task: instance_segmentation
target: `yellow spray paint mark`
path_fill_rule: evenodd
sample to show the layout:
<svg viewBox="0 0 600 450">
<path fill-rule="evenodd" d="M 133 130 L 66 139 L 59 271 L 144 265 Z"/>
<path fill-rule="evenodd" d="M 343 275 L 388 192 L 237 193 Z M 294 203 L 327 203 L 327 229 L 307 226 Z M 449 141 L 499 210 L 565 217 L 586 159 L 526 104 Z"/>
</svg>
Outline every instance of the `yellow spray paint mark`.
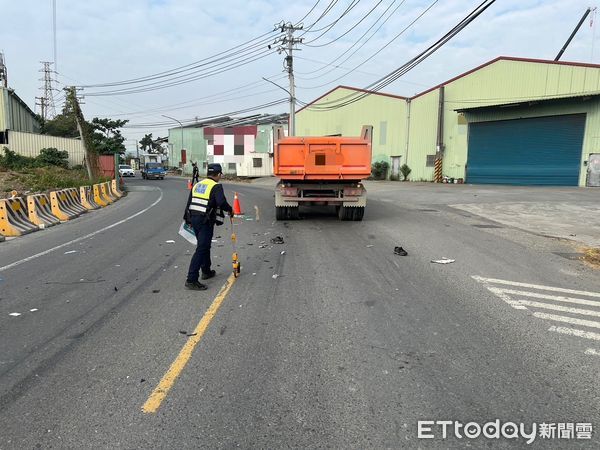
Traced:
<svg viewBox="0 0 600 450">
<path fill-rule="evenodd" d="M 143 413 L 155 413 L 158 409 L 170 390 L 190 359 L 195 348 L 198 345 L 209 326 L 236 280 L 232 273 L 229 277 L 204 315 L 196 327 L 177 357 L 173 362 L 167 371 L 142 407 Z"/>
</svg>

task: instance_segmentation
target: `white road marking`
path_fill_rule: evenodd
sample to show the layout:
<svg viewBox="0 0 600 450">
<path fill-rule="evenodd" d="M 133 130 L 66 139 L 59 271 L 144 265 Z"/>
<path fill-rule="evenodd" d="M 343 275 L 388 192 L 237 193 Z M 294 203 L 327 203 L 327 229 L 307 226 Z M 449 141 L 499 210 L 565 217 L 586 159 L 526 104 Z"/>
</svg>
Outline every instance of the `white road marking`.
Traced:
<svg viewBox="0 0 600 450">
<path fill-rule="evenodd" d="M 568 289 L 547 286 L 541 285 L 516 282 L 498 279 L 479 277 L 481 276 L 472 276 L 472 278 L 483 283 L 499 284 L 520 287 L 543 290 L 571 294 L 576 295 L 580 295 L 600 298 L 600 293 Z"/>
<path fill-rule="evenodd" d="M 579 305 L 584 305 L 594 308 L 600 308 L 600 302 L 589 298 L 600 298 L 600 293 L 532 284 L 477 276 L 472 276 L 473 279 L 484 284 L 487 289 L 515 309 L 537 308 L 562 312 L 569 314 L 578 314 L 586 316 L 600 317 L 600 309 L 585 309 L 572 307 L 568 305 L 559 305 L 554 302 L 569 303 Z M 588 320 L 556 314 L 535 311 L 532 315 L 536 318 L 591 328 L 600 328 L 600 321 Z M 551 326 L 548 331 L 591 340 L 600 341 L 600 333 L 562 326 Z M 600 356 L 600 351 L 588 348 L 585 352 L 586 355 L 593 355 Z M 557 294 L 570 294 L 578 297 L 565 296 Z M 524 290 L 519 288 L 531 289 Z"/>
<path fill-rule="evenodd" d="M 543 319 L 561 322 L 567 323 L 575 325 L 585 326 L 595 328 L 600 328 L 600 322 L 593 321 L 568 317 L 564 316 L 557 315 L 538 312 L 535 312 L 533 315 L 536 317 Z"/>
<path fill-rule="evenodd" d="M 579 314 L 591 316 L 600 317 L 600 311 L 589 310 L 569 307 L 538 302 L 534 302 L 526 300 L 518 300 L 518 303 L 522 305 L 538 308 L 547 309 L 569 313 L 574 314 Z"/>
<path fill-rule="evenodd" d="M 517 309 L 521 309 L 526 310 L 527 308 L 519 303 L 519 301 L 513 299 L 505 293 L 503 289 L 491 287 L 488 287 L 489 292 L 490 291 L 503 300 L 508 304 L 514 308 Z"/>
<path fill-rule="evenodd" d="M 89 238 L 122 224 L 146 212 L 159 203 L 163 197 L 163 191 L 159 187 L 160 195 L 158 199 L 146 208 L 124 219 L 114 223 L 101 229 L 52 248 L 20 260 L 14 262 L 5 266 L 0 267 L 0 272 L 4 271 L 40 257 L 48 254 L 52 252 Z"/>
<path fill-rule="evenodd" d="M 548 331 L 556 332 L 573 336 L 580 337 L 588 339 L 600 341 L 600 334 L 592 332 L 576 329 L 564 327 L 551 326 Z"/>
<path fill-rule="evenodd" d="M 517 290 L 504 289 L 500 288 L 488 287 L 490 291 L 499 296 L 501 294 L 509 298 L 513 299 L 513 296 L 520 296 L 553 301 L 560 302 L 572 303 L 582 305 L 600 307 L 600 302 L 591 300 L 569 297 L 557 296 Z M 508 294 L 512 294 L 512 296 L 506 295 Z"/>
</svg>

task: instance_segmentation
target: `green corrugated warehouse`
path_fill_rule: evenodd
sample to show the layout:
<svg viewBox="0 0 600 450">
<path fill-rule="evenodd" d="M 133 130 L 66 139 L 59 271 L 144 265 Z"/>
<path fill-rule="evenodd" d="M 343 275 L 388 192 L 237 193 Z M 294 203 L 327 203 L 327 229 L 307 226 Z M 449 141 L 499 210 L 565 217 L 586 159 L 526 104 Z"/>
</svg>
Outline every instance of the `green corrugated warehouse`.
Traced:
<svg viewBox="0 0 600 450">
<path fill-rule="evenodd" d="M 373 161 L 386 161 L 391 165 L 390 175 L 397 175 L 400 166 L 405 163 L 412 169 L 409 179 L 431 181 L 437 178 L 434 169 L 436 158 L 441 160 L 441 176 L 477 183 L 509 184 L 586 185 L 588 160 L 600 157 L 600 122 L 600 65 L 506 57 L 500 57 L 410 98 L 378 93 L 362 97 L 365 91 L 345 86 L 337 87 L 298 111 L 296 118 L 297 135 L 359 135 L 361 125 L 374 125 Z M 353 98 L 359 100 L 340 108 L 330 108 Z"/>
</svg>

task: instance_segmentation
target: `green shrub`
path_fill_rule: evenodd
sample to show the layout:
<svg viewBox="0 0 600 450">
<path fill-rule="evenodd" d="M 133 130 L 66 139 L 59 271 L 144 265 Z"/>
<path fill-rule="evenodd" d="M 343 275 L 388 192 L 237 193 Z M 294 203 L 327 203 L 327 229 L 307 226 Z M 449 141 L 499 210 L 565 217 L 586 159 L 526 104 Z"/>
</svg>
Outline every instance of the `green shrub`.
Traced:
<svg viewBox="0 0 600 450">
<path fill-rule="evenodd" d="M 379 161 L 372 164 L 372 170 L 371 172 L 374 179 L 379 179 L 377 180 L 386 179 L 387 175 L 387 172 L 389 168 L 389 163 L 385 161 Z"/>
<path fill-rule="evenodd" d="M 66 168 L 68 168 L 68 159 L 69 155 L 67 151 L 61 151 L 55 148 L 45 148 L 41 150 L 39 155 L 36 159 L 40 166 L 56 166 Z"/>
<path fill-rule="evenodd" d="M 408 177 L 412 170 L 410 168 L 407 164 L 404 164 L 400 167 L 400 171 L 403 177 L 403 181 L 406 181 Z"/>
<path fill-rule="evenodd" d="M 4 155 L 0 155 L 0 166 L 4 169 L 17 171 L 36 168 L 40 167 L 55 166 L 66 168 L 68 167 L 68 151 L 60 151 L 55 148 L 46 148 L 42 149 L 37 157 L 29 157 L 20 155 L 4 146 Z"/>
<path fill-rule="evenodd" d="M 32 168 L 37 167 L 37 162 L 36 158 L 28 157 L 20 155 L 12 151 L 6 147 L 4 147 L 4 155 L 0 156 L 0 166 L 7 170 L 19 170 L 28 169 Z"/>
</svg>

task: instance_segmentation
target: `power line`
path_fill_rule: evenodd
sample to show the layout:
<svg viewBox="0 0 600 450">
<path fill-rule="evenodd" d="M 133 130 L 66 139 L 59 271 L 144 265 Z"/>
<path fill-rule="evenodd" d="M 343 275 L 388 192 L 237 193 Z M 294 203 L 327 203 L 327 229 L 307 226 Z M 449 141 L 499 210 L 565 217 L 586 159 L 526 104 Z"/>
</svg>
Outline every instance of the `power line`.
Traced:
<svg viewBox="0 0 600 450">
<path fill-rule="evenodd" d="M 86 93 L 86 96 L 103 96 L 126 95 L 153 91 L 175 86 L 206 78 L 236 69 L 264 58 L 275 53 L 275 50 L 268 49 L 255 54 L 241 60 L 237 61 L 236 65 L 231 65 L 227 62 L 219 63 L 212 71 L 200 73 L 193 76 L 189 76 L 185 78 L 176 77 L 177 81 L 169 82 L 155 82 L 131 88 Z"/>
<path fill-rule="evenodd" d="M 331 65 L 340 59 L 359 43 L 369 32 L 386 14 L 396 1 L 397 0 L 393 0 L 387 8 L 365 32 L 346 50 L 327 65 Z M 371 40 L 377 33 L 405 2 L 407 0 L 402 0 L 390 14 L 370 36 L 364 41 L 362 45 L 353 52 L 345 59 L 340 63 L 342 64 L 347 61 Z M 334 66 L 335 68 L 326 72 L 319 76 L 302 78 L 303 77 L 297 77 L 304 80 L 319 78 L 324 75 L 333 71 L 340 66 Z M 312 71 L 303 73 L 298 73 L 306 75 L 322 71 L 323 67 Z"/>
<path fill-rule="evenodd" d="M 308 31 L 311 32 L 315 32 L 324 31 L 321 34 L 309 42 L 314 42 L 319 39 L 332 29 L 340 20 L 344 17 L 355 7 L 359 4 L 361 0 L 353 0 L 343 13 L 335 20 L 331 23 L 320 29 L 316 30 Z"/>
<path fill-rule="evenodd" d="M 198 117 L 181 121 L 182 123 L 190 125 L 199 122 L 216 118 L 235 115 L 279 105 L 289 102 L 287 98 L 283 98 L 270 102 L 231 112 L 224 113 L 198 118 Z M 172 122 L 155 122 L 151 123 L 128 124 L 123 127 L 128 129 L 137 128 L 154 128 L 167 127 Z"/>
<path fill-rule="evenodd" d="M 314 42 L 316 39 L 312 41 L 308 41 L 304 44 L 310 47 L 323 47 L 331 44 L 337 41 L 355 29 L 361 23 L 381 4 L 383 0 L 380 0 L 376 5 L 355 24 L 345 32 L 334 39 L 328 42 L 323 44 L 311 45 L 310 42 Z"/>
<path fill-rule="evenodd" d="M 262 46 L 273 39 L 277 33 L 275 29 L 271 31 L 226 50 L 194 62 L 176 68 L 146 76 L 124 80 L 105 83 L 91 84 L 78 86 L 85 88 L 96 88 L 113 87 L 133 84 L 137 84 L 159 79 L 171 77 L 178 74 L 191 71 L 212 64 L 217 61 L 220 61 L 224 59 L 234 57 L 248 50 L 251 50 Z M 268 38 L 264 39 L 266 35 Z"/>
<path fill-rule="evenodd" d="M 485 0 L 449 31 L 428 48 L 398 68 L 365 88 L 368 92 L 363 92 L 351 99 L 352 95 L 346 96 L 347 100 L 340 102 L 343 98 L 330 102 L 323 103 L 319 105 L 309 105 L 309 109 L 316 111 L 328 111 L 346 106 L 362 99 L 374 92 L 377 92 L 395 81 L 431 55 L 460 32 L 493 4 L 497 0 Z"/>
<path fill-rule="evenodd" d="M 303 89 L 311 89 L 320 88 L 328 85 L 343 78 L 351 73 L 355 70 L 361 67 L 380 53 L 402 35 L 409 29 L 418 21 L 434 6 L 439 2 L 439 0 L 435 0 L 423 11 L 411 22 L 402 30 L 397 34 L 381 48 L 359 64 L 344 74 L 326 83 L 315 86 L 303 87 Z"/>
</svg>

